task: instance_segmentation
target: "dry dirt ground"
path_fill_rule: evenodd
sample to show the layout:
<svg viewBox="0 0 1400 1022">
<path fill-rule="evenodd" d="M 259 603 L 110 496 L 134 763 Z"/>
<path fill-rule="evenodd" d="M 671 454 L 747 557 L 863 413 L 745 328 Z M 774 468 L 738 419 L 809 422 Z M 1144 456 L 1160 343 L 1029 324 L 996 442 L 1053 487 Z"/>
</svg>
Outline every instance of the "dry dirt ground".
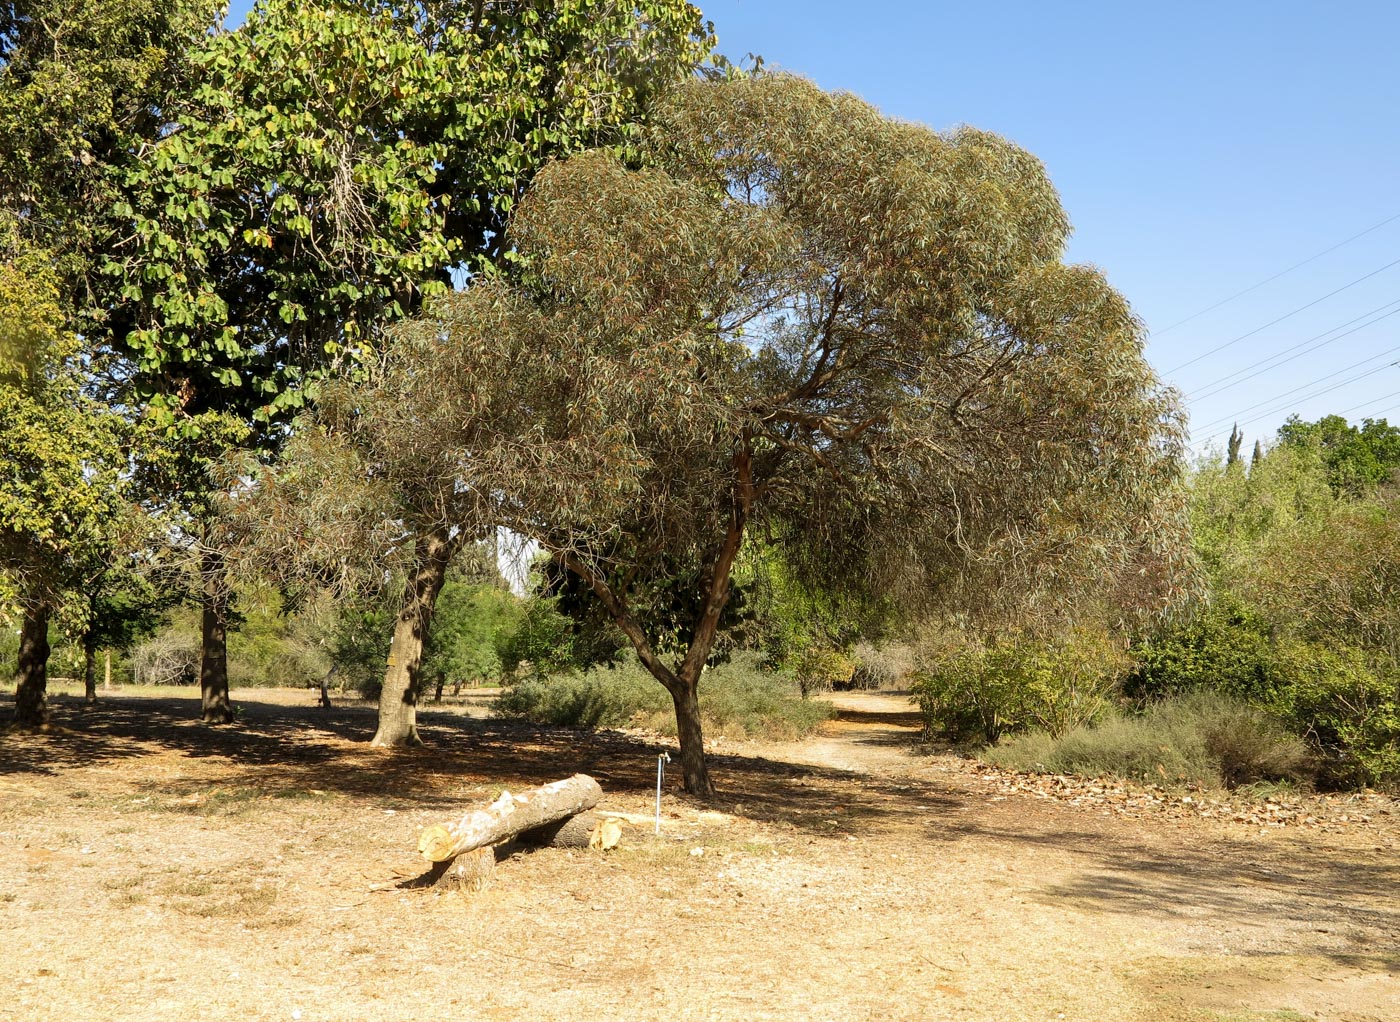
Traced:
<svg viewBox="0 0 1400 1022">
<path fill-rule="evenodd" d="M 422 714 L 427 749 L 389 754 L 368 748 L 374 713 L 363 705 L 317 710 L 313 692 L 238 692 L 239 723 L 215 730 L 195 723 L 193 699 L 110 697 L 92 711 L 60 698 L 48 733 L 0 735 L 0 946 L 6 981 L 0 1020 L 251 1020 L 612 1019 L 1325 1020 L 1363 1022 L 1400 1019 L 1400 808 L 1382 796 L 1303 798 L 1253 805 L 1222 798 L 998 774 L 952 756 L 920 753 L 907 701 L 882 695 L 838 696 L 842 716 L 812 741 L 788 745 L 714 741 L 718 802 L 694 804 L 667 785 L 661 837 L 637 823 L 610 854 L 550 849 L 505 858 L 485 891 L 436 893 L 396 885 L 424 869 L 415 852 L 418 830 L 512 791 L 584 770 L 602 781 L 607 810 L 651 813 L 659 739 L 613 732 L 593 735 L 510 724 L 452 709 Z"/>
</svg>

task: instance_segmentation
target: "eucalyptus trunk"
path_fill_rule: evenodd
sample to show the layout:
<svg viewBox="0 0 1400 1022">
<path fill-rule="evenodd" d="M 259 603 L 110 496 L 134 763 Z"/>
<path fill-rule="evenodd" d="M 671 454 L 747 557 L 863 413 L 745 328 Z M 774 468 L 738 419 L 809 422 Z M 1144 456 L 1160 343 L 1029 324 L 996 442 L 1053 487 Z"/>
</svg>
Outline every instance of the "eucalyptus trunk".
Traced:
<svg viewBox="0 0 1400 1022">
<path fill-rule="evenodd" d="M 201 629 L 202 644 L 200 674 L 202 718 L 205 723 L 216 724 L 232 723 L 234 715 L 230 698 L 227 659 L 227 631 L 230 601 L 230 593 L 223 557 L 216 551 L 206 550 L 201 557 L 202 586 L 201 601 L 202 616 Z"/>
<path fill-rule="evenodd" d="M 436 600 L 443 586 L 454 546 L 446 530 L 440 528 L 416 543 L 414 569 L 407 582 L 396 622 L 380 695 L 378 727 L 371 744 L 381 747 L 399 747 L 423 745 L 416 726 L 416 709 L 419 692 L 419 673 Z"/>
<path fill-rule="evenodd" d="M 685 791 L 690 794 L 705 798 L 714 796 L 715 790 L 709 774 L 704 745 L 698 697 L 698 680 L 676 679 L 674 685 L 666 685 L 673 699 L 680 750 L 679 755 Z"/>
<path fill-rule="evenodd" d="M 22 625 L 18 655 L 18 682 L 15 699 L 15 722 L 21 726 L 32 727 L 42 726 L 48 722 L 47 687 L 47 667 L 50 651 L 48 638 L 49 608 L 41 604 L 25 608 Z"/>
<path fill-rule="evenodd" d="M 96 687 L 96 646 L 90 642 L 84 641 L 84 651 L 85 704 L 92 705 L 97 702 Z"/>
</svg>

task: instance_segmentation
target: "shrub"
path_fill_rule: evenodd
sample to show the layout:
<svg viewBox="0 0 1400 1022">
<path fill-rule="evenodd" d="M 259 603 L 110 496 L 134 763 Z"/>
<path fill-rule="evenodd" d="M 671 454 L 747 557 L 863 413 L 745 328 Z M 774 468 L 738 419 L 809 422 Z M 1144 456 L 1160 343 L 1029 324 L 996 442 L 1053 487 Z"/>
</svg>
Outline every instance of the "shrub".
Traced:
<svg viewBox="0 0 1400 1022">
<path fill-rule="evenodd" d="M 1306 739 L 1320 754 L 1321 780 L 1334 786 L 1394 785 L 1400 781 L 1400 699 L 1396 676 L 1386 657 L 1369 655 L 1360 647 L 1335 640 L 1327 644 L 1286 638 L 1271 641 L 1260 624 L 1242 610 L 1225 605 L 1211 610 L 1187 626 L 1140 644 L 1136 651 L 1140 660 L 1125 689 L 1130 695 L 1145 700 L 1196 691 L 1220 692 L 1253 703 L 1275 714 L 1296 734 Z"/>
<path fill-rule="evenodd" d="M 913 650 L 908 645 L 896 644 L 877 646 L 867 642 L 857 642 L 852 649 L 854 668 L 849 684 L 850 689 L 857 690 L 895 689 L 902 686 L 914 670 Z"/>
<path fill-rule="evenodd" d="M 498 713 L 556 726 L 575 727 L 637 726 L 672 735 L 676 730 L 671 697 L 632 656 L 615 666 L 596 668 L 586 672 L 524 679 L 506 689 L 494 704 Z M 792 677 L 760 669 L 754 654 L 736 654 L 731 661 L 708 669 L 701 682 L 700 699 L 702 720 L 709 734 L 784 739 L 797 738 L 809 733 L 834 713 L 829 703 L 802 699 Z"/>
<path fill-rule="evenodd" d="M 1243 700 L 1272 702 L 1282 683 L 1276 672 L 1274 651 L 1265 625 L 1239 605 L 1225 599 L 1188 624 L 1138 643 L 1133 650 L 1136 665 L 1124 686 L 1125 694 L 1144 703 L 1200 689 L 1227 693 Z"/>
<path fill-rule="evenodd" d="M 978 739 L 992 744 L 1002 736 L 1038 727 L 1054 736 L 1097 719 L 1106 711 L 1118 683 L 1130 661 L 1106 631 L 1085 628 L 1046 637 L 1017 636 L 984 645 L 957 635 L 924 643 L 921 653 L 922 665 L 913 687 L 924 717 L 926 736 L 938 735 L 959 742 Z"/>
<path fill-rule="evenodd" d="M 1155 782 L 1231 788 L 1260 781 L 1310 782 L 1313 761 L 1304 743 L 1289 732 L 1278 719 L 1237 699 L 1214 693 L 1198 692 L 1154 704 L 1141 717 L 1110 716 L 1095 726 L 1079 726 L 1057 738 L 1042 731 L 1008 738 L 983 754 L 990 763 L 1014 769 L 1093 776 L 1110 776 Z"/>
<path fill-rule="evenodd" d="M 165 685 L 195 684 L 199 678 L 201 647 L 199 634 L 182 630 L 169 629 L 139 644 L 132 650 L 131 658 L 135 680 L 139 684 Z"/>
<path fill-rule="evenodd" d="M 818 691 L 829 691 L 836 687 L 848 686 L 855 670 L 855 662 L 841 651 L 814 645 L 804 649 L 794 657 L 791 668 L 803 700 L 812 693 Z"/>
<path fill-rule="evenodd" d="M 1394 786 L 1400 782 L 1400 680 L 1369 664 L 1359 650 L 1298 642 L 1281 643 L 1276 653 L 1276 668 L 1284 683 L 1275 706 L 1295 731 L 1303 735 L 1323 753 L 1322 773 L 1328 784 L 1350 786 L 1361 784 Z"/>
</svg>

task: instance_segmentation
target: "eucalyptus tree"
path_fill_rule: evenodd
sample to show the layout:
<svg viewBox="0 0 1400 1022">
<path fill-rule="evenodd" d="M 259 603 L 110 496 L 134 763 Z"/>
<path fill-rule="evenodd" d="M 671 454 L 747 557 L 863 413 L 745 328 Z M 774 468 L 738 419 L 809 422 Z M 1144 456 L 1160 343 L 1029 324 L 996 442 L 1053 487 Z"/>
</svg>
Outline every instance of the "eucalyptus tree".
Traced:
<svg viewBox="0 0 1400 1022">
<path fill-rule="evenodd" d="M 697 693 L 744 542 L 779 544 L 796 573 L 829 591 L 885 596 L 907 611 L 941 598 L 990 601 L 1012 586 L 1020 597 L 1109 588 L 1143 606 L 1164 606 L 1177 594 L 1189 554 L 1181 489 L 1182 416 L 1143 358 L 1141 325 L 1099 272 L 1062 261 L 1069 223 L 1038 160 L 997 136 L 965 127 L 947 134 L 888 119 L 854 96 L 825 93 L 797 77 L 766 74 L 750 81 L 684 87 L 657 117 L 648 139 L 652 165 L 638 170 L 601 151 L 556 164 L 538 178 L 513 223 L 513 238 L 531 261 L 541 302 L 569 305 L 585 335 L 642 352 L 674 347 L 664 385 L 686 396 L 662 418 L 626 422 L 627 455 L 637 463 L 623 512 L 599 519 L 560 513 L 520 478 L 509 522 L 587 584 L 674 700 L 687 790 L 712 792 L 704 755 Z M 681 655 L 659 657 L 649 621 L 634 611 L 633 595 L 678 564 L 699 600 Z M 613 386 L 659 392 L 655 376 L 623 372 Z"/>
<path fill-rule="evenodd" d="M 680 0 L 604 3 L 593 0 L 511 0 L 489 3 L 368 0 L 260 0 L 237 30 L 214 32 L 188 52 L 191 83 L 162 109 L 166 128 L 122 179 L 125 198 L 114 207 L 128 229 L 104 266 L 112 288 L 104 326 L 132 365 L 131 383 L 150 413 L 191 449 L 182 476 L 195 482 L 223 450 L 245 445 L 270 454 L 285 436 L 286 421 L 314 399 L 322 381 L 372 364 L 382 330 L 461 276 L 494 272 L 505 259 L 502 224 L 536 169 L 549 159 L 588 146 L 626 143 L 651 92 L 696 69 L 711 53 L 714 35 L 695 7 Z M 223 643 L 229 599 L 220 531 L 207 482 L 183 490 L 196 499 L 189 530 L 199 549 L 205 614 L 204 719 L 230 719 Z M 244 425 L 246 440 L 210 443 L 211 430 L 229 430 L 231 420 Z"/>
<path fill-rule="evenodd" d="M 592 593 L 674 701 L 686 789 L 701 796 L 714 791 L 704 755 L 698 689 L 733 591 L 733 569 L 746 542 L 778 547 L 797 581 L 910 613 L 941 600 L 996 602 L 1012 586 L 1022 602 L 1073 591 L 1113 591 L 1140 608 L 1162 608 L 1177 596 L 1187 555 L 1181 487 L 1182 419 L 1173 393 L 1162 389 L 1143 358 L 1140 323 L 1098 272 L 1062 262 L 1068 222 L 1038 160 L 996 136 L 966 128 L 947 134 L 887 119 L 861 101 L 782 74 L 685 84 L 657 108 L 634 163 L 606 150 L 578 155 L 542 170 L 515 212 L 508 238 L 526 269 L 522 285 L 485 282 L 441 299 L 393 338 L 375 386 L 346 394 L 355 417 L 326 425 L 339 453 L 367 448 L 417 460 L 387 490 L 424 508 L 419 536 L 505 526 L 532 540 Z M 388 480 L 354 460 L 356 479 Z"/>
</svg>

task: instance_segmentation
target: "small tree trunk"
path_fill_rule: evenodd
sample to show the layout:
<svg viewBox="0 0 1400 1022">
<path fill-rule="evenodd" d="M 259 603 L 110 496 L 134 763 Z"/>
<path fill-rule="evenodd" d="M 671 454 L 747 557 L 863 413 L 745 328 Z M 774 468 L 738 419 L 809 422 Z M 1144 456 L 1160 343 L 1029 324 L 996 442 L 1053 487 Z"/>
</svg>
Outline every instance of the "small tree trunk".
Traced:
<svg viewBox="0 0 1400 1022">
<path fill-rule="evenodd" d="M 85 703 L 91 706 L 97 702 L 96 685 L 96 647 L 85 641 L 84 646 L 85 663 L 84 667 L 85 689 Z"/>
<path fill-rule="evenodd" d="M 685 791 L 690 794 L 706 798 L 714 796 L 715 790 L 709 774 L 705 753 L 696 682 L 678 678 L 675 687 L 667 686 L 671 693 L 675 710 L 680 750 L 680 759 Z"/>
<path fill-rule="evenodd" d="M 18 682 L 15 699 L 15 723 L 27 727 L 40 727 L 48 722 L 48 708 L 46 695 L 47 677 L 47 663 L 50 652 L 48 637 L 49 608 L 43 604 L 25 608 L 18 654 Z"/>
<path fill-rule="evenodd" d="M 371 744 L 380 748 L 423 745 L 416 728 L 416 707 L 422 655 L 436 600 L 442 588 L 454 547 L 445 529 L 438 529 L 416 543 L 415 569 L 406 586 L 400 611 L 397 618 L 379 701 L 378 728 Z"/>
<path fill-rule="evenodd" d="M 104 690 L 110 691 L 111 687 L 111 650 L 107 648 L 104 652 Z"/>
<path fill-rule="evenodd" d="M 202 600 L 202 642 L 200 674 L 202 718 L 205 723 L 216 724 L 231 723 L 234 718 L 229 692 L 227 660 L 227 626 L 229 606 L 229 594 L 222 556 L 217 551 L 206 550 L 200 559 L 203 578 Z"/>
</svg>

